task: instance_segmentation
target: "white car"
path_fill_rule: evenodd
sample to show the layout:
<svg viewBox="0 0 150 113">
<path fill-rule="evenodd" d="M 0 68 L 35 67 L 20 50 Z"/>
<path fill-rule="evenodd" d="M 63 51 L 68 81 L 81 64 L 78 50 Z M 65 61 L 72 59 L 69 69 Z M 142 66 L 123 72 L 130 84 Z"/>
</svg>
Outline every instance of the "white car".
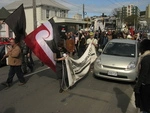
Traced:
<svg viewBox="0 0 150 113">
<path fill-rule="evenodd" d="M 136 80 L 138 73 L 138 68 L 137 63 L 138 65 L 139 50 L 139 46 L 138 41 L 126 39 L 114 39 L 109 41 L 103 50 L 101 54 L 97 59 L 94 64 L 94 76 L 99 77 L 116 80 L 123 81 L 125 81 L 132 82 Z"/>
</svg>

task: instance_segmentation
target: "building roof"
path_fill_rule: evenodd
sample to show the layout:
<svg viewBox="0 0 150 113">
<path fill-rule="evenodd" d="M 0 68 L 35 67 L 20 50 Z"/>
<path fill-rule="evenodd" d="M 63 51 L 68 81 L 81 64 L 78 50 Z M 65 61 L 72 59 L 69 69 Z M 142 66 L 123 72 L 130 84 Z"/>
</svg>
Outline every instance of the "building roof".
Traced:
<svg viewBox="0 0 150 113">
<path fill-rule="evenodd" d="M 10 14 L 3 6 L 0 10 L 0 20 L 3 20 L 7 18 Z"/>
<path fill-rule="evenodd" d="M 65 10 L 70 10 L 68 8 L 63 5 L 59 3 L 54 0 L 36 0 L 36 6 L 42 6 L 42 5 L 46 6 L 50 6 L 59 8 Z M 20 1 L 16 1 L 10 4 L 5 6 L 6 9 L 9 10 L 15 10 L 17 6 L 18 8 L 22 3 L 24 6 L 24 8 L 28 8 L 32 7 L 32 0 L 18 0 Z"/>
<path fill-rule="evenodd" d="M 54 17 L 54 21 L 57 23 L 68 23 L 81 24 L 91 24 L 91 22 L 89 22 L 77 19 L 71 18 L 66 18 Z"/>
</svg>

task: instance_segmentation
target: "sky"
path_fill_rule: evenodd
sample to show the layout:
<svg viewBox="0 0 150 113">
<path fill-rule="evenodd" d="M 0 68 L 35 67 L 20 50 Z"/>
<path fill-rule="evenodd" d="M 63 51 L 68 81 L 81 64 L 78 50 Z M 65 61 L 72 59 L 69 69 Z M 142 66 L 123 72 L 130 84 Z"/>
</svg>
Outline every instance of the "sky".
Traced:
<svg viewBox="0 0 150 113">
<path fill-rule="evenodd" d="M 132 4 L 138 6 L 141 11 L 142 11 L 146 10 L 146 6 L 147 7 L 149 3 L 150 5 L 150 0 L 54 0 L 62 4 L 70 9 L 69 13 L 69 17 L 71 17 L 75 15 L 77 13 L 82 14 L 83 10 L 83 3 L 85 6 L 85 12 L 88 14 L 84 16 L 86 17 L 95 16 L 99 16 L 103 13 L 107 15 L 111 15 L 114 8 L 119 8 L 123 6 L 128 6 L 126 5 Z M 19 0 L 0 0 L 0 8 L 6 6 L 6 5 Z"/>
</svg>

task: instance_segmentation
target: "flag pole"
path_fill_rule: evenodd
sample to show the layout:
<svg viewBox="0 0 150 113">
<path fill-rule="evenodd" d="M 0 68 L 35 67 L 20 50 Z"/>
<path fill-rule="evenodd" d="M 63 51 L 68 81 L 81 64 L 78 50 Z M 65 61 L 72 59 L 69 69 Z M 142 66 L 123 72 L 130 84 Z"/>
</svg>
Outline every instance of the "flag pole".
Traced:
<svg viewBox="0 0 150 113">
<path fill-rule="evenodd" d="M 37 22 L 36 9 L 36 0 L 31 1 L 33 2 L 33 24 L 35 30 L 37 27 Z"/>
</svg>

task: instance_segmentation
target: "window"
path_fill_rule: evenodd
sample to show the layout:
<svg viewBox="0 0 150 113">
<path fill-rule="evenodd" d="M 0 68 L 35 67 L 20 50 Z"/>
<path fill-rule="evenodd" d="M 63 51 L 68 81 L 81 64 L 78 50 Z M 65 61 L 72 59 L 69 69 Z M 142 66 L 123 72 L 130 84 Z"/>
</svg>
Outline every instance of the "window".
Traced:
<svg viewBox="0 0 150 113">
<path fill-rule="evenodd" d="M 5 37 L 6 36 L 6 32 L 5 28 L 6 30 L 5 25 L 4 23 L 0 25 L 0 37 Z"/>
<path fill-rule="evenodd" d="M 0 31 L 0 37 L 6 37 L 6 32 L 4 31 Z"/>
<path fill-rule="evenodd" d="M 57 16 L 57 11 L 55 9 L 55 16 Z"/>
<path fill-rule="evenodd" d="M 61 10 L 60 14 L 60 18 L 61 17 L 65 18 L 66 16 L 65 10 Z"/>
<path fill-rule="evenodd" d="M 46 17 L 48 20 L 49 16 L 49 9 L 46 9 Z"/>
<path fill-rule="evenodd" d="M 11 29 L 9 32 L 9 37 L 13 37 L 13 31 Z"/>
</svg>

